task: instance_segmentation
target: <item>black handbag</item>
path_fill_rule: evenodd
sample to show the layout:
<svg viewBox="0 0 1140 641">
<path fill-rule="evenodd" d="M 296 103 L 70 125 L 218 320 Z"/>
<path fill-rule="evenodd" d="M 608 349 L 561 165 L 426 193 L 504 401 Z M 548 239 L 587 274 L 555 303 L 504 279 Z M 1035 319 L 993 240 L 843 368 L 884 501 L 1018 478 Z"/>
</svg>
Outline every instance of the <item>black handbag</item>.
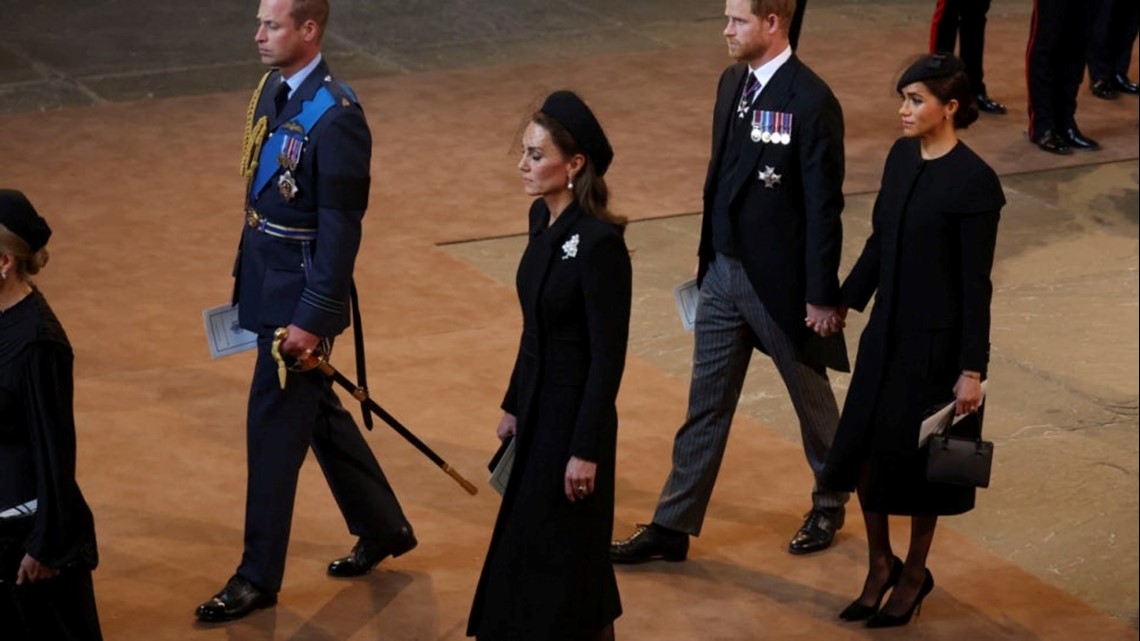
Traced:
<svg viewBox="0 0 1140 641">
<path fill-rule="evenodd" d="M 993 452 L 993 443 L 976 438 L 953 437 L 947 429 L 944 434 L 934 436 L 928 443 L 928 454 L 926 476 L 928 481 L 942 483 L 985 488 L 989 485 Z"/>
</svg>

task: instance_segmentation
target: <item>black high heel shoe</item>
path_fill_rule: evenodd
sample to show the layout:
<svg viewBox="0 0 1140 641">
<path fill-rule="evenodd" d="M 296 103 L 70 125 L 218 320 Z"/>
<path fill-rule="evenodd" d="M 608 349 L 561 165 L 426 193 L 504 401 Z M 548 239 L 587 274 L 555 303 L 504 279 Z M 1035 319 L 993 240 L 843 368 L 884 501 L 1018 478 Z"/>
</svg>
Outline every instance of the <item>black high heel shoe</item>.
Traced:
<svg viewBox="0 0 1140 641">
<path fill-rule="evenodd" d="M 930 571 L 926 568 L 924 580 L 916 599 L 903 615 L 890 615 L 880 611 L 874 614 L 867 622 L 866 627 L 871 628 L 895 627 L 906 625 L 911 620 L 912 616 L 917 616 L 920 611 L 923 600 L 933 589 L 934 581 Z"/>
<path fill-rule="evenodd" d="M 857 599 L 850 604 L 839 614 L 839 618 L 845 621 L 861 621 L 871 618 L 877 611 L 887 591 L 897 584 L 903 570 L 903 562 L 897 557 L 892 557 L 891 569 L 887 580 L 881 588 L 874 604 L 870 606 L 861 604 Z"/>
</svg>

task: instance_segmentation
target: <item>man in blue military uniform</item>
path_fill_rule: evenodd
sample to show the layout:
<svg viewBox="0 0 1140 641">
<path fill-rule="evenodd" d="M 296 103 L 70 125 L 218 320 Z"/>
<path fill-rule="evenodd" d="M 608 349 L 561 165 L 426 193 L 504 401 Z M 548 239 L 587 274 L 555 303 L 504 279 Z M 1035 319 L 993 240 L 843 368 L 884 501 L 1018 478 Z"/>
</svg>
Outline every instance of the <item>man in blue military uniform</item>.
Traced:
<svg viewBox="0 0 1140 641">
<path fill-rule="evenodd" d="M 274 604 L 282 582 L 298 473 L 311 446 L 350 530 L 360 538 L 350 554 L 329 564 L 329 575 L 356 576 L 369 572 L 383 557 L 401 555 L 416 546 L 414 534 L 390 486 L 356 424 L 332 391 L 331 382 L 317 371 L 288 372 L 281 381 L 273 348 L 275 330 L 286 326 L 289 332 L 279 346 L 280 354 L 300 360 L 329 347 L 332 338 L 348 327 L 352 276 L 370 184 L 371 135 L 362 110 L 350 88 L 332 79 L 319 51 L 329 12 L 328 0 L 260 0 L 256 41 L 262 62 L 272 67 L 254 96 L 247 121 L 243 171 L 249 183 L 246 217 L 236 265 L 234 302 L 239 304 L 240 325 L 258 334 L 258 350 L 247 414 L 247 486 L 244 551 L 238 570 L 219 593 L 198 607 L 196 615 L 202 621 L 226 621 Z"/>
</svg>

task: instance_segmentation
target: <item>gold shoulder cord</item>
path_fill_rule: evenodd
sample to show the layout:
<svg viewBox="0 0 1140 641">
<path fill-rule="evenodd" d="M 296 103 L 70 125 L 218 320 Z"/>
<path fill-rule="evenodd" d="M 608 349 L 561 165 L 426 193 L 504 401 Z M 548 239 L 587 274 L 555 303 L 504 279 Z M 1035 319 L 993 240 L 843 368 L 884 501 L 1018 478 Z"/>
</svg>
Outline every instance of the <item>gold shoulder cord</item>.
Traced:
<svg viewBox="0 0 1140 641">
<path fill-rule="evenodd" d="M 255 124 L 253 118 L 265 84 L 272 72 L 266 72 L 262 78 L 253 94 L 248 107 L 245 125 L 242 156 L 240 170 L 242 175 L 246 180 L 246 186 L 247 198 L 251 182 L 255 174 L 262 145 L 265 139 L 268 127 L 268 120 L 266 116 L 259 118 Z"/>
</svg>

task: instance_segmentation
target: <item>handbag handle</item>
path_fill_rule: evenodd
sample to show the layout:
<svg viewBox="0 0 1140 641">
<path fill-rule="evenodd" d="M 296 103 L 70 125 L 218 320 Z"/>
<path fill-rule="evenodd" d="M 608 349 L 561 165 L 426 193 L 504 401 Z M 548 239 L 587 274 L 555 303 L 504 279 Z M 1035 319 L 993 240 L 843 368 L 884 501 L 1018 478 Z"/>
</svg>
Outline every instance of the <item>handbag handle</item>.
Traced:
<svg viewBox="0 0 1140 641">
<path fill-rule="evenodd" d="M 959 441 L 975 440 L 975 452 L 979 457 L 984 455 L 983 439 L 979 436 L 974 439 L 970 439 L 966 437 L 952 437 Z M 949 443 L 951 439 L 950 430 L 948 429 L 941 434 L 939 436 L 938 440 L 941 440 L 941 449 L 945 450 L 949 448 Z"/>
</svg>

